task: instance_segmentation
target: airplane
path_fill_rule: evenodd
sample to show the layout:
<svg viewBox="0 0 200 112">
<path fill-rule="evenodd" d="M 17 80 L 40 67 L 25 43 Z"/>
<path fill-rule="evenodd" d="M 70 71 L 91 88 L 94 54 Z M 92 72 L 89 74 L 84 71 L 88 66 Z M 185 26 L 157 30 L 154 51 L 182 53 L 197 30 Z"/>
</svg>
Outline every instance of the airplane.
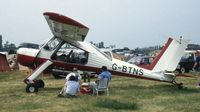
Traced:
<svg viewBox="0 0 200 112">
<path fill-rule="evenodd" d="M 129 77 L 133 77 L 138 78 L 171 83 L 178 87 L 182 87 L 182 83 L 177 83 L 175 79 L 178 75 L 173 72 L 176 68 L 186 48 L 189 41 L 182 38 L 175 38 L 169 37 L 168 40 L 160 52 L 155 58 L 151 64 L 147 65 L 138 66 L 133 64 L 113 58 L 112 55 L 108 55 L 103 52 L 93 45 L 85 40 L 87 34 L 89 30 L 88 27 L 70 18 L 60 14 L 52 12 L 45 12 L 43 14 L 48 24 L 53 35 L 51 39 L 41 46 L 40 50 L 28 48 L 22 48 L 18 49 L 17 54 L 17 59 L 20 64 L 31 68 L 34 70 L 32 74 L 25 79 L 24 80 L 26 87 L 26 92 L 31 93 L 38 92 L 38 89 L 44 87 L 44 81 L 37 78 L 43 73 L 50 73 L 56 70 L 61 72 L 70 71 L 75 67 L 83 71 L 91 71 L 97 73 L 101 71 L 101 66 L 107 66 L 109 71 L 114 75 Z M 65 52 L 62 50 L 67 47 L 75 48 L 81 50 L 81 55 L 76 55 L 73 50 Z"/>
</svg>

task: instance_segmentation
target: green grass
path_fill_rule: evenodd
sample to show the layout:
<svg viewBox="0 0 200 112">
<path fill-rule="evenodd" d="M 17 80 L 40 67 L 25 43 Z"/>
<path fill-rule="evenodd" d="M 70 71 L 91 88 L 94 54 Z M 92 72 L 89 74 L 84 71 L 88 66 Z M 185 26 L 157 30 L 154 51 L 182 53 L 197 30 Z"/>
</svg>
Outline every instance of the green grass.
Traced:
<svg viewBox="0 0 200 112">
<path fill-rule="evenodd" d="M 133 112 L 131 111 L 140 112 L 177 112 L 200 112 L 200 89 L 195 88 L 196 81 L 196 77 L 190 78 L 178 78 L 178 82 L 183 82 L 185 87 L 185 88 L 179 90 L 177 87 L 167 83 L 151 81 L 139 79 L 123 77 L 114 76 L 110 84 L 110 96 L 102 95 L 98 96 L 91 95 L 79 94 L 77 98 L 70 99 L 64 98 L 58 98 L 57 95 L 64 83 L 64 79 L 57 80 L 50 76 L 41 78 L 45 81 L 45 88 L 39 90 L 39 92 L 30 94 L 26 93 L 25 90 L 26 85 L 22 82 L 26 76 L 22 72 L 18 71 L 13 72 L 8 72 L 0 73 L 0 106 L 1 104 L 0 112 Z"/>
<path fill-rule="evenodd" d="M 124 110 L 137 110 L 138 108 L 137 104 L 133 102 L 127 101 L 123 101 L 119 100 L 119 101 L 111 99 L 101 99 L 97 101 L 94 105 L 94 106 L 99 107 L 112 109 L 119 110 L 119 109 Z"/>
</svg>

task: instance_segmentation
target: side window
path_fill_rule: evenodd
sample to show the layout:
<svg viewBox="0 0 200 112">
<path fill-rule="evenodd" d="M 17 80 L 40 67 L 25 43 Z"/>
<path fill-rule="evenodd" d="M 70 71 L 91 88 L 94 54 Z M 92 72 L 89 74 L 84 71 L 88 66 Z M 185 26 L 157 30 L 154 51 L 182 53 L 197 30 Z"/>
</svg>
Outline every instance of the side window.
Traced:
<svg viewBox="0 0 200 112">
<path fill-rule="evenodd" d="M 57 38 L 55 38 L 51 40 L 45 45 L 47 46 L 43 47 L 47 50 L 54 50 L 59 44 L 61 40 Z"/>
<path fill-rule="evenodd" d="M 106 51 L 103 53 L 107 54 L 110 58 L 112 57 L 110 52 Z"/>
</svg>

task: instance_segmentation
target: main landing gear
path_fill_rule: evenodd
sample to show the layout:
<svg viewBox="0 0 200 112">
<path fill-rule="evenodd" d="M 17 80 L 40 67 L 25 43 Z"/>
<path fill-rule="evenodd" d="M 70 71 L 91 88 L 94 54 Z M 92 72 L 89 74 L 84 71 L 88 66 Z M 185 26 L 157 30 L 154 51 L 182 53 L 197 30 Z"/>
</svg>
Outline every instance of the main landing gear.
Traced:
<svg viewBox="0 0 200 112">
<path fill-rule="evenodd" d="M 38 91 L 39 88 L 44 88 L 44 84 L 43 80 L 36 80 L 39 75 L 41 75 L 44 70 L 54 62 L 49 61 L 51 60 L 46 60 L 45 62 L 35 69 L 35 70 L 29 77 L 24 80 L 25 84 L 27 84 L 26 88 L 26 92 L 29 93 L 39 92 Z"/>
<path fill-rule="evenodd" d="M 27 93 L 31 93 L 38 92 L 39 88 L 44 88 L 45 85 L 43 80 L 34 80 L 33 83 L 27 83 L 26 90 Z"/>
</svg>

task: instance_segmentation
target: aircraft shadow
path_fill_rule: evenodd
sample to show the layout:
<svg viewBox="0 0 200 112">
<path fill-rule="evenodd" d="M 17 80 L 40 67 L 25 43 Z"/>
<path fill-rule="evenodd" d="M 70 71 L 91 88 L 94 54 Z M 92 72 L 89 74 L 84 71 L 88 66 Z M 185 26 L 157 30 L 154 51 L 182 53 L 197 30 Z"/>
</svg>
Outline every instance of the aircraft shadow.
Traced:
<svg viewBox="0 0 200 112">
<path fill-rule="evenodd" d="M 43 88 L 40 88 L 39 91 L 48 92 L 57 92 L 61 91 L 62 88 L 60 87 L 47 87 Z"/>
<path fill-rule="evenodd" d="M 160 85 L 153 85 L 145 86 L 139 85 L 135 85 L 119 86 L 115 86 L 110 88 L 113 90 L 133 90 L 134 93 L 135 90 L 140 91 L 146 91 L 144 92 L 150 91 L 148 92 L 154 91 L 162 93 L 169 93 L 184 94 L 199 93 L 200 91 L 199 89 L 193 88 L 183 87 L 182 89 L 178 89 L 177 86 L 176 86 L 169 84 L 162 84 Z"/>
</svg>

